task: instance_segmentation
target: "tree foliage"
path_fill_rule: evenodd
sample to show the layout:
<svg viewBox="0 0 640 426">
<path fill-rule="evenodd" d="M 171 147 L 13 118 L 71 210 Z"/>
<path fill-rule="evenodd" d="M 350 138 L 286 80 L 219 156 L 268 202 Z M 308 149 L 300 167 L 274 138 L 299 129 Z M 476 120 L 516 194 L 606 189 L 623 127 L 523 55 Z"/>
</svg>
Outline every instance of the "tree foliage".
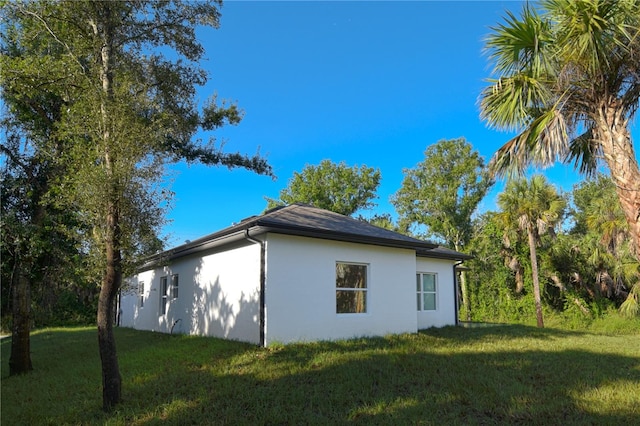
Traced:
<svg viewBox="0 0 640 426">
<path fill-rule="evenodd" d="M 87 230 L 84 242 L 93 260 L 95 278 L 101 281 L 97 318 L 99 347 L 102 361 L 103 407 L 108 410 L 114 407 L 121 399 L 121 382 L 112 327 L 114 306 L 123 275 L 131 272 L 141 257 L 159 248 L 158 231 L 164 219 L 164 210 L 169 194 L 162 185 L 166 164 L 183 161 L 243 168 L 271 176 L 271 168 L 262 157 L 223 152 L 212 137 L 207 144 L 198 137 L 200 131 L 212 131 L 225 124 L 237 124 L 243 116 L 236 106 L 212 98 L 200 110 L 196 98 L 196 88 L 207 82 L 207 74 L 198 66 L 204 51 L 194 32 L 199 25 L 218 27 L 220 2 L 144 1 L 130 2 L 72 1 L 34 1 L 5 4 L 2 10 L 7 19 L 3 44 L 17 53 L 2 57 L 3 89 L 17 95 L 22 103 L 35 105 L 43 92 L 59 99 L 61 106 L 48 139 L 62 145 L 59 160 L 68 166 L 56 179 L 54 191 L 59 204 L 77 212 Z M 16 116 L 20 126 L 27 128 L 33 124 L 30 118 Z"/>
<path fill-rule="evenodd" d="M 573 204 L 562 226 L 544 234 L 538 233 L 538 242 L 535 246 L 542 308 L 557 313 L 567 324 L 584 325 L 616 308 L 629 315 L 636 315 L 637 284 L 640 280 L 640 266 L 631 251 L 628 230 L 612 181 L 608 177 L 598 175 L 575 186 L 572 193 Z M 467 249 L 475 258 L 465 263 L 470 267 L 468 277 L 474 320 L 497 321 L 525 321 L 536 316 L 533 290 L 532 263 L 528 239 L 521 235 L 513 218 L 505 225 L 505 210 L 494 212 L 486 212 L 474 221 L 474 235 Z M 542 229 L 550 229 L 542 223 Z M 529 195 L 520 198 L 534 198 Z"/>
<path fill-rule="evenodd" d="M 467 285 L 470 299 L 472 320 L 483 321 L 511 322 L 525 318 L 535 316 L 535 311 L 528 312 L 534 305 L 528 300 L 525 288 L 524 268 L 521 266 L 528 256 L 523 256 L 518 246 L 510 244 L 508 249 L 505 245 L 504 232 L 505 228 L 498 212 L 490 211 L 476 217 L 473 226 L 474 232 L 472 238 L 467 247 L 467 252 L 474 257 L 464 263 L 469 269 L 467 273 Z"/>
<path fill-rule="evenodd" d="M 361 221 L 366 222 L 375 226 L 396 232 L 407 234 L 409 233 L 406 229 L 402 229 L 394 220 L 391 214 L 387 213 L 382 214 L 375 214 L 366 218 L 364 215 L 358 215 L 357 219 Z"/>
<path fill-rule="evenodd" d="M 3 103 L 2 126 L 5 136 L 0 143 L 3 165 L 0 208 L 2 273 L 2 313 L 11 312 L 12 347 L 9 362 L 11 374 L 25 373 L 31 369 L 29 333 L 33 324 L 44 325 L 62 316 L 53 312 L 63 304 L 67 310 L 63 315 L 77 314 L 85 318 L 91 308 L 85 309 L 80 306 L 94 293 L 95 283 L 84 280 L 84 259 L 79 248 L 79 219 L 74 210 L 66 208 L 58 203 L 57 181 L 68 169 L 68 164 L 62 159 L 64 144 L 56 133 L 56 127 L 64 113 L 64 100 L 61 94 L 47 85 L 34 91 L 29 77 L 23 70 L 33 66 L 38 67 L 38 60 L 56 51 L 59 47 L 46 44 L 46 36 L 37 32 L 32 33 L 31 37 L 19 40 L 14 26 L 6 25 L 1 37 L 1 63 L 3 72 L 0 76 Z M 28 54 L 32 54 L 32 64 L 20 59 Z"/>
<path fill-rule="evenodd" d="M 574 214 L 575 222 L 571 234 L 575 242 L 574 254 L 582 258 L 583 271 L 573 274 L 573 281 L 585 292 L 584 297 L 592 300 L 598 297 L 605 297 L 617 302 L 629 298 L 631 303 L 635 300 L 632 290 L 636 283 L 640 281 L 640 264 L 634 256 L 627 222 L 617 197 L 614 185 L 610 179 L 603 175 L 596 175 L 594 179 L 582 183 L 574 188 L 573 195 L 575 210 Z M 594 277 L 593 281 L 588 277 Z"/>
<path fill-rule="evenodd" d="M 638 110 L 640 95 L 640 2 L 632 0 L 544 0 L 540 12 L 529 3 L 524 5 L 520 18 L 509 12 L 503 24 L 494 27 L 486 42 L 487 51 L 495 66 L 495 77 L 481 95 L 481 117 L 494 127 L 514 131 L 518 134 L 497 151 L 490 163 L 494 173 L 522 173 L 531 165 L 546 167 L 557 161 L 575 164 L 576 168 L 588 175 L 594 173 L 601 161 L 607 165 L 628 224 L 634 251 L 640 260 L 640 174 L 629 127 Z"/>
<path fill-rule="evenodd" d="M 436 237 L 450 247 L 460 251 L 466 246 L 472 235 L 472 216 L 493 182 L 489 177 L 482 158 L 464 138 L 449 140 L 442 140 L 428 147 L 424 153 L 425 159 L 413 168 L 404 171 L 405 176 L 401 187 L 391 200 L 399 214 L 399 228 L 408 229 L 425 226 L 428 236 Z M 466 273 L 462 272 L 460 281 L 463 305 L 468 320 L 471 319 L 471 308 L 466 283 Z"/>
<path fill-rule="evenodd" d="M 529 181 L 522 179 L 509 181 L 503 193 L 498 196 L 498 204 L 502 210 L 501 217 L 509 239 L 509 231 L 516 231 L 516 239 L 520 236 L 519 232 L 526 232 L 531 263 L 531 267 L 537 323 L 538 327 L 544 327 L 542 308 L 542 303 L 538 265 L 537 246 L 540 242 L 540 236 L 547 233 L 555 234 L 555 227 L 562 221 L 566 202 L 546 180 L 542 175 L 535 175 Z"/>
<path fill-rule="evenodd" d="M 493 183 L 486 172 L 483 159 L 466 140 L 462 139 L 440 141 L 428 147 L 424 153 L 425 158 L 412 169 L 406 169 L 402 186 L 391 200 L 399 214 L 401 227 L 407 227 L 423 225 L 427 226 L 427 234 L 442 240 L 449 246 L 460 251 L 471 238 L 472 230 L 471 217 Z"/>
<path fill-rule="evenodd" d="M 278 200 L 267 198 L 268 208 L 296 203 L 305 203 L 348 216 L 352 215 L 359 210 L 371 208 L 376 204 L 372 201 L 376 196 L 376 191 L 380 183 L 381 175 L 379 170 L 364 165 L 360 166 L 349 166 L 344 162 L 336 164 L 326 158 L 318 166 L 308 165 L 300 172 L 294 172 L 293 176 L 289 181 L 287 187 L 280 191 Z"/>
</svg>

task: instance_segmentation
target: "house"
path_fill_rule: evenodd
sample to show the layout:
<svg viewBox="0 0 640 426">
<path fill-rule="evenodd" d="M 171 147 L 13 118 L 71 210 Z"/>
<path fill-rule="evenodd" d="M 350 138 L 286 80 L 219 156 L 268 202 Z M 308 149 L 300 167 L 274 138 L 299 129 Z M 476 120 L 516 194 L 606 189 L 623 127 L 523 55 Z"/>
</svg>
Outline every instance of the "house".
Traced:
<svg viewBox="0 0 640 426">
<path fill-rule="evenodd" d="M 457 291 L 455 267 L 470 256 L 332 212 L 307 205 L 295 204 L 270 210 L 261 215 L 250 217 L 230 227 L 155 256 L 132 277 L 128 278 L 129 285 L 120 298 L 121 325 L 137 329 L 222 337 L 266 346 L 275 342 L 316 341 L 411 332 L 426 328 L 457 324 Z"/>
</svg>

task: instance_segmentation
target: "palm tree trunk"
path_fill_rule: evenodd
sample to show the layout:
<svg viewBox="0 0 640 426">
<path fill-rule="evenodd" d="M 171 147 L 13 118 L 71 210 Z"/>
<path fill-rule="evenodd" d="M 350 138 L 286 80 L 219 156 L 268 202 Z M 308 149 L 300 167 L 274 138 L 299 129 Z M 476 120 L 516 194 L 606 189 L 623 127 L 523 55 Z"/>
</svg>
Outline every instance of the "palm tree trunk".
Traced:
<svg viewBox="0 0 640 426">
<path fill-rule="evenodd" d="M 640 260 L 640 172 L 632 143 L 627 121 L 621 111 L 611 108 L 602 110 L 598 120 L 599 125 L 596 131 L 596 138 L 600 141 L 605 160 L 609 168 L 612 179 L 616 187 L 616 191 L 627 220 L 632 241 L 632 248 L 638 260 Z"/>
<path fill-rule="evenodd" d="M 517 294 L 521 294 L 524 289 L 524 269 L 518 260 L 518 258 L 511 254 L 503 250 L 504 256 L 508 257 L 507 258 L 506 266 L 515 274 L 516 288 L 515 290 Z"/>
<path fill-rule="evenodd" d="M 532 271 L 532 276 L 534 292 L 534 297 L 536 313 L 537 325 L 538 327 L 543 328 L 544 326 L 541 302 L 541 295 L 539 281 L 536 246 L 536 239 L 533 228 L 534 224 L 529 224 L 527 227 L 528 239 L 530 251 L 530 255 Z"/>
</svg>

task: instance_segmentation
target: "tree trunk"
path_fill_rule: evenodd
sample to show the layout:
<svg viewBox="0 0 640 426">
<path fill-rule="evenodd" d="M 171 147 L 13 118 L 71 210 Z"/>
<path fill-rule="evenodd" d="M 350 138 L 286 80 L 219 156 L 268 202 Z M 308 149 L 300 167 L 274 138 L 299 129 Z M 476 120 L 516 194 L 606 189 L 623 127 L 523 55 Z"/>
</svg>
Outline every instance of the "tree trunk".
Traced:
<svg viewBox="0 0 640 426">
<path fill-rule="evenodd" d="M 524 269 L 521 265 L 517 258 L 506 252 L 505 256 L 507 256 L 507 260 L 505 264 L 511 271 L 515 273 L 516 288 L 515 291 L 517 294 L 521 294 L 524 290 Z"/>
<path fill-rule="evenodd" d="M 13 320 L 12 331 L 11 353 L 9 363 L 11 375 L 23 374 L 33 370 L 30 354 L 30 342 L 32 290 L 32 282 L 35 270 L 42 272 L 41 277 L 45 275 L 46 262 L 42 255 L 34 258 L 32 252 L 27 248 L 37 243 L 43 236 L 35 236 L 33 231 L 24 236 L 26 241 L 17 244 L 12 275 L 12 316 Z M 49 169 L 44 171 L 41 185 L 34 185 L 29 202 L 33 210 L 29 225 L 31 229 L 42 229 L 47 212 L 42 200 L 44 195 L 48 190 L 49 182 L 52 178 L 53 172 Z M 30 177 L 34 180 L 33 170 L 28 170 Z"/>
<path fill-rule="evenodd" d="M 566 294 L 567 290 L 566 286 L 564 284 L 561 280 L 557 275 L 554 274 L 550 276 L 550 279 L 553 283 L 560 291 L 562 293 Z M 591 313 L 583 304 L 578 298 L 573 297 L 572 299 L 573 303 L 579 307 L 579 309 L 586 315 L 590 317 Z"/>
<path fill-rule="evenodd" d="M 114 61 L 113 50 L 115 29 L 112 20 L 112 4 L 109 2 L 95 3 L 97 9 L 96 20 L 90 22 L 95 35 L 101 42 L 99 53 L 100 67 L 100 78 L 103 96 L 100 107 L 102 126 L 102 141 L 104 153 L 104 164 L 107 181 L 106 208 L 105 222 L 106 226 L 105 253 L 106 267 L 98 302 L 97 322 L 99 347 L 102 369 L 103 399 L 103 410 L 110 411 L 121 401 L 121 379 L 117 356 L 112 316 L 116 299 L 122 279 L 121 231 L 120 222 L 120 208 L 119 204 L 120 192 L 116 170 L 117 159 L 110 148 L 117 142 L 111 132 L 111 120 L 109 108 L 114 96 L 113 91 L 113 69 Z"/>
<path fill-rule="evenodd" d="M 121 280 L 121 258 L 120 251 L 116 249 L 118 236 L 116 222 L 117 214 L 109 214 L 109 235 L 106 248 L 107 258 L 107 267 L 99 296 L 97 318 L 99 350 L 101 359 L 102 371 L 103 399 L 103 410 L 109 411 L 121 401 L 121 377 L 118 363 L 112 317 L 114 304 Z"/>
<path fill-rule="evenodd" d="M 466 271 L 460 271 L 460 282 L 462 297 L 463 306 L 464 306 L 466 314 L 466 321 L 471 321 L 471 307 L 466 278 Z"/>
<path fill-rule="evenodd" d="M 529 243 L 531 264 L 535 306 L 536 312 L 537 326 L 541 328 L 544 327 L 543 316 L 541 302 L 541 295 L 539 281 L 536 247 L 536 239 L 533 228 L 534 224 L 529 224 L 527 227 L 528 239 Z"/>
<path fill-rule="evenodd" d="M 9 362 L 9 375 L 25 374 L 33 369 L 30 354 L 30 322 L 31 318 L 30 311 L 30 283 L 28 278 L 24 275 L 19 252 L 17 252 L 12 277 L 12 310 L 13 318 L 11 348 L 11 352 Z"/>
<path fill-rule="evenodd" d="M 467 284 L 466 273 L 463 269 L 460 273 L 460 290 L 462 294 L 462 303 L 465 309 L 466 317 L 466 321 L 471 321 L 471 306 L 469 294 L 469 290 Z M 462 248 L 459 243 L 454 243 L 454 249 L 461 252 Z"/>
<path fill-rule="evenodd" d="M 113 325 L 109 309 L 113 306 L 109 297 L 101 291 L 98 308 L 98 338 L 102 369 L 103 401 L 103 410 L 109 411 L 121 401 L 121 380 L 113 331 Z"/>
<path fill-rule="evenodd" d="M 628 126 L 628 120 L 624 118 L 623 112 L 612 108 L 604 108 L 600 114 L 595 135 L 601 145 L 605 160 L 609 168 L 612 179 L 616 187 L 616 191 L 626 218 L 632 240 L 632 245 L 636 258 L 640 261 L 640 172 L 634 150 Z"/>
</svg>

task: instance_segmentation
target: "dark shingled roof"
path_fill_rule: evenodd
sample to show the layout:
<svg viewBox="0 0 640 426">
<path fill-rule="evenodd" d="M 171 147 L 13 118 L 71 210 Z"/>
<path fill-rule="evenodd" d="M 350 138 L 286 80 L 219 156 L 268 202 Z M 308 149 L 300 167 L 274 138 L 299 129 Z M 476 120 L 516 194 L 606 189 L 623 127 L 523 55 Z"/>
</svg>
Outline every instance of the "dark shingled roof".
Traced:
<svg viewBox="0 0 640 426">
<path fill-rule="evenodd" d="M 413 249 L 420 256 L 461 260 L 471 258 L 468 255 L 440 247 L 435 244 L 372 225 L 366 222 L 326 210 L 303 204 L 293 204 L 288 206 L 274 208 L 261 215 L 249 217 L 230 227 L 175 248 L 157 256 L 151 262 L 160 258 L 177 258 L 248 236 L 254 237 L 266 233 L 276 233 L 358 243 L 370 244 L 391 247 Z"/>
<path fill-rule="evenodd" d="M 358 243 L 366 240 L 383 245 L 416 247 L 433 248 L 437 246 L 429 242 L 417 239 L 392 231 L 372 225 L 366 222 L 326 210 L 303 204 L 293 204 L 288 206 L 273 209 L 260 216 L 256 217 L 256 225 L 269 228 L 274 232 L 286 230 L 294 234 L 300 233 L 305 234 L 309 232 L 318 237 L 343 237 L 349 241 L 356 239 Z"/>
</svg>

